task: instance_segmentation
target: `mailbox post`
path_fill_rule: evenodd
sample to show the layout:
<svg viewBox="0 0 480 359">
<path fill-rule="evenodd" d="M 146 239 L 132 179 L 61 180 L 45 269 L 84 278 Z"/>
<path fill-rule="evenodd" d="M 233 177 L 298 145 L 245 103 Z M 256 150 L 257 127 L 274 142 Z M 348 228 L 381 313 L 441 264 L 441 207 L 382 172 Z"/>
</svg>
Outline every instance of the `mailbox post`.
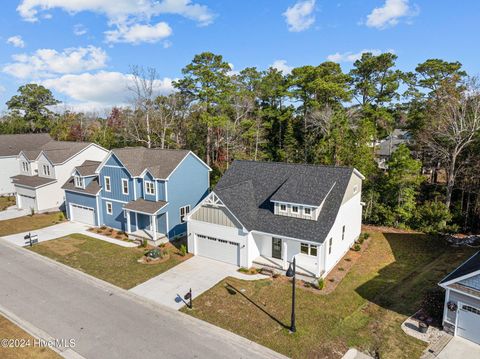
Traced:
<svg viewBox="0 0 480 359">
<path fill-rule="evenodd" d="M 191 310 L 192 308 L 192 289 L 190 288 L 189 292 L 186 293 L 184 297 L 185 300 L 189 300 L 189 303 L 187 305 Z"/>
</svg>

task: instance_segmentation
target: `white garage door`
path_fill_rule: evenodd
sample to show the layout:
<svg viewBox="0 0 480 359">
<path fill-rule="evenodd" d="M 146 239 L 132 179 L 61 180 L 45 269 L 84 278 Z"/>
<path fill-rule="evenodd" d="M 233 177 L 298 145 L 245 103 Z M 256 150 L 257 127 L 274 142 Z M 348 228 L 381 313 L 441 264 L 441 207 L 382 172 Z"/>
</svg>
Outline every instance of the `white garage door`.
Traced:
<svg viewBox="0 0 480 359">
<path fill-rule="evenodd" d="M 457 329 L 456 334 L 459 336 L 474 342 L 480 345 L 480 308 L 476 308 L 463 304 L 459 306 L 457 316 Z"/>
<path fill-rule="evenodd" d="M 95 213 L 93 208 L 82 206 L 75 204 L 71 204 L 71 220 L 78 222 L 83 223 L 94 226 L 95 224 Z"/>
<path fill-rule="evenodd" d="M 30 210 L 32 207 L 35 211 L 36 206 L 35 205 L 35 197 L 28 196 L 24 195 L 20 195 L 20 207 L 23 209 L 25 209 Z"/>
<path fill-rule="evenodd" d="M 239 266 L 239 245 L 238 243 L 222 239 L 198 234 L 195 235 L 196 241 L 196 246 L 198 255 L 225 262 Z"/>
</svg>

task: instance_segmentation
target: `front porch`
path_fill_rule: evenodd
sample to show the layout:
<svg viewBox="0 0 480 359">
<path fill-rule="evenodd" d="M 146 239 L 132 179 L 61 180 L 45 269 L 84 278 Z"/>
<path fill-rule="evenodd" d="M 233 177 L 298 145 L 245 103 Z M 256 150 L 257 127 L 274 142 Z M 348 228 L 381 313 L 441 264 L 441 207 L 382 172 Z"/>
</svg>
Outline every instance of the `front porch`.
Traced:
<svg viewBox="0 0 480 359">
<path fill-rule="evenodd" d="M 155 232 L 151 230 L 145 228 L 143 229 L 139 229 L 132 232 L 127 232 L 129 236 L 133 239 L 139 239 L 141 240 L 146 239 L 147 241 L 154 242 L 155 244 L 168 242 L 168 237 L 163 233 Z"/>
<path fill-rule="evenodd" d="M 266 267 L 270 268 L 283 273 L 284 275 L 288 267 L 288 263 L 286 268 L 284 268 L 284 263 L 282 259 L 273 258 L 264 256 L 261 255 L 253 260 L 253 267 L 259 268 Z M 313 266 L 300 263 L 297 258 L 296 265 L 296 273 L 299 275 L 311 278 L 317 277 L 316 272 L 317 269 Z"/>
<path fill-rule="evenodd" d="M 147 201 L 143 199 L 139 199 L 131 202 L 124 206 L 126 221 L 126 232 L 131 237 L 143 240 L 145 239 L 155 245 L 161 243 L 168 242 L 166 211 L 165 210 L 166 202 L 160 201 Z"/>
</svg>

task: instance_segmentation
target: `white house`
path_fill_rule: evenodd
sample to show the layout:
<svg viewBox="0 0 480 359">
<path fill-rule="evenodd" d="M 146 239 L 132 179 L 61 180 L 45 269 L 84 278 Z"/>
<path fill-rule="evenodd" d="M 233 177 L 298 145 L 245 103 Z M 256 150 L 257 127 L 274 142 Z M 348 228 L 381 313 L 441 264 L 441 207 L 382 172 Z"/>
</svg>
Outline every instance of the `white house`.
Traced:
<svg viewBox="0 0 480 359">
<path fill-rule="evenodd" d="M 22 150 L 19 155 L 17 164 L 20 170 L 20 174 L 12 177 L 12 182 L 14 186 L 17 204 L 17 207 L 21 209 L 32 209 L 36 212 L 40 212 L 62 208 L 65 200 L 65 196 L 62 186 L 70 177 L 75 167 L 79 166 L 87 160 L 98 161 L 102 161 L 108 153 L 107 150 L 93 143 L 83 142 L 51 141 L 42 146 L 41 150 Z"/>
<path fill-rule="evenodd" d="M 18 155 L 22 150 L 31 151 L 36 151 L 40 152 L 41 147 L 52 140 L 48 134 L 8 134 L 6 135 L 0 135 L 0 196 L 13 194 L 16 191 L 10 177 L 20 174 L 20 168 L 18 164 Z"/>
<path fill-rule="evenodd" d="M 480 345 L 480 252 L 478 252 L 470 258 L 441 281 L 439 285 L 446 290 L 443 318 L 443 324 L 444 330 L 452 334 L 469 340 Z"/>
<path fill-rule="evenodd" d="M 285 270 L 295 255 L 298 271 L 306 275 L 317 277 L 324 277 L 352 246 L 361 233 L 362 202 L 361 197 L 363 175 L 353 168 L 265 162 L 235 161 L 210 194 L 190 212 L 187 218 L 188 226 L 188 249 L 191 253 L 234 264 L 241 267 L 266 266 Z"/>
</svg>

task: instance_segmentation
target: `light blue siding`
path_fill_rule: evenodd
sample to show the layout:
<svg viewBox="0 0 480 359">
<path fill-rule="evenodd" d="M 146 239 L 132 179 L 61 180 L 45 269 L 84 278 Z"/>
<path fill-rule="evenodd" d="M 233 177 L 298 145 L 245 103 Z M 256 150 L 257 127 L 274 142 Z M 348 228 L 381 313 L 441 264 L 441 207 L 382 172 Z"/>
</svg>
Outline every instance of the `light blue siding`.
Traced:
<svg viewBox="0 0 480 359">
<path fill-rule="evenodd" d="M 143 198 L 146 200 L 152 201 L 156 201 L 156 195 L 150 195 L 146 193 L 145 188 L 144 182 L 147 181 L 155 182 L 154 178 L 153 177 L 150 173 L 147 172 L 144 177 L 143 180 L 142 186 L 143 188 Z"/>
<path fill-rule="evenodd" d="M 106 199 L 102 199 L 101 204 L 101 209 L 103 220 L 103 225 L 124 231 L 126 231 L 126 219 L 124 216 L 123 206 L 124 204 L 122 203 L 111 201 L 112 205 L 112 214 L 108 214 L 106 210 L 106 203 L 110 201 Z"/>
<path fill-rule="evenodd" d="M 165 181 L 162 181 L 158 180 L 157 182 L 158 200 L 166 201 L 165 192 Z"/>
<path fill-rule="evenodd" d="M 98 226 L 96 197 L 95 195 L 90 195 L 77 192 L 65 191 L 65 195 L 67 218 L 71 219 L 70 210 L 70 204 L 75 204 L 87 207 L 94 208 L 95 216 L 95 225 Z"/>
<path fill-rule="evenodd" d="M 91 176 L 89 177 L 84 177 L 84 184 L 86 188 L 93 180 L 94 180 L 96 176 Z"/>
<path fill-rule="evenodd" d="M 111 167 L 103 167 L 100 171 L 100 177 L 102 189 L 101 193 L 103 198 L 112 198 L 121 201 L 128 202 L 134 199 L 133 186 L 134 181 L 130 177 L 127 170 L 125 168 Z M 129 188 L 128 195 L 122 194 L 122 179 L 127 179 L 129 184 Z M 110 177 L 111 191 L 107 192 L 105 189 L 105 178 L 106 176 Z"/>
<path fill-rule="evenodd" d="M 208 168 L 193 155 L 189 154 L 183 161 L 179 167 L 171 174 L 167 184 L 168 198 L 168 218 L 169 230 L 168 235 L 170 239 L 181 234 L 186 233 L 186 223 L 180 223 L 180 208 L 188 204 L 192 210 L 207 194 L 209 185 L 209 173 Z"/>
</svg>

